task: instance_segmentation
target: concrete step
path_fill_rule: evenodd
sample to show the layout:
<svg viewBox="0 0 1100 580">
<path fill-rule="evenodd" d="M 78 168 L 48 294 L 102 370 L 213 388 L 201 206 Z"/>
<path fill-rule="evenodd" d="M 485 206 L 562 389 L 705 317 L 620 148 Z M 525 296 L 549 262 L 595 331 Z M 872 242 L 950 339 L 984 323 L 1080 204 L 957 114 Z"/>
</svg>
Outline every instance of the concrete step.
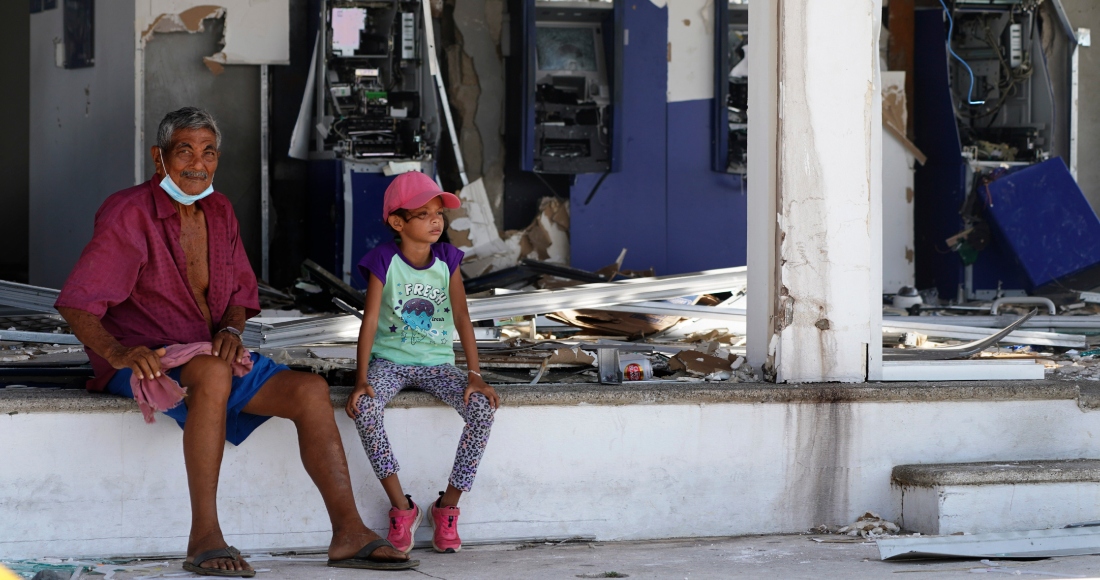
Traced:
<svg viewBox="0 0 1100 580">
<path fill-rule="evenodd" d="M 924 534 L 945 535 L 961 532 L 970 533 L 1029 530 L 1062 527 L 1071 523 L 1100 520 L 1100 459 L 1073 459 L 943 464 L 914 464 L 893 467 L 891 480 L 895 497 L 901 497 L 901 524 L 904 529 Z"/>
</svg>

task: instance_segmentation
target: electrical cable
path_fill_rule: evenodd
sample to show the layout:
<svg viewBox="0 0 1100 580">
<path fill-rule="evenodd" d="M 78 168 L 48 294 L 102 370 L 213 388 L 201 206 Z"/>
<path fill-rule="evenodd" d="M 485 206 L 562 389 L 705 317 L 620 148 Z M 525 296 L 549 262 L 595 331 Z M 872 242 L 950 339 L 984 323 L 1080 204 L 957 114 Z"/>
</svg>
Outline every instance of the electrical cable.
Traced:
<svg viewBox="0 0 1100 580">
<path fill-rule="evenodd" d="M 990 127 L 996 122 L 997 116 L 1009 98 L 1015 95 L 1018 84 L 1027 80 L 1031 77 L 1034 70 L 1030 62 L 1030 55 L 1017 69 L 1013 69 L 1005 59 L 989 27 L 988 22 L 983 19 L 983 24 L 985 31 L 985 42 L 994 52 L 997 56 L 1001 67 L 1007 80 L 1000 81 L 998 85 L 1000 96 L 996 103 L 985 112 L 980 114 L 970 115 L 971 120 L 977 120 L 985 118 L 991 118 L 986 128 Z"/>
<path fill-rule="evenodd" d="M 946 42 L 946 47 L 949 53 L 968 71 L 970 79 L 970 84 L 968 96 L 968 103 L 971 105 L 983 105 L 985 101 L 977 101 L 973 100 L 973 94 L 975 82 L 975 75 L 973 71 L 966 61 L 955 52 L 951 45 L 954 29 L 955 22 L 946 4 L 945 0 L 939 0 L 949 21 L 949 29 Z"/>
</svg>

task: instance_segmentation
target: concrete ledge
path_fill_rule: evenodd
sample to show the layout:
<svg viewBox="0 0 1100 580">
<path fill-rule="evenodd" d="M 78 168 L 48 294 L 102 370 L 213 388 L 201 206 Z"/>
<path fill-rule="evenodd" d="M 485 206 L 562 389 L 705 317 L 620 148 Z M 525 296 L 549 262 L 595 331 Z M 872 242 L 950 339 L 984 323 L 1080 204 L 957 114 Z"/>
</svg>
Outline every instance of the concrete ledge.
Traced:
<svg viewBox="0 0 1100 580">
<path fill-rule="evenodd" d="M 1079 384 L 1080 394 L 1078 398 L 1079 407 L 1085 410 L 1095 410 L 1100 409 L 1100 385 L 1095 382 L 1087 382 Z"/>
<path fill-rule="evenodd" d="M 916 487 L 1031 484 L 1085 482 L 1100 482 L 1100 459 L 1072 459 L 1065 460 L 964 463 L 958 464 L 928 464 L 904 465 L 893 467 L 892 481 L 898 485 Z"/>
<path fill-rule="evenodd" d="M 777 385 L 766 383 L 680 383 L 676 382 L 612 385 L 586 384 L 544 384 L 528 386 L 498 385 L 503 405 L 515 407 L 594 405 L 598 406 L 712 404 L 727 403 L 796 403 L 819 404 L 869 402 L 900 402 L 1078 400 L 1080 392 L 1076 384 L 1063 381 L 978 381 L 974 382 L 928 383 L 812 384 Z M 137 404 L 123 398 L 71 389 L 0 389 L 0 414 L 35 413 L 89 413 L 138 412 Z M 440 401 L 421 391 L 406 391 L 398 395 L 390 404 L 390 408 L 408 408 L 442 406 Z M 335 385 L 331 390 L 334 408 L 342 408 L 352 387 Z"/>
<path fill-rule="evenodd" d="M 987 383 L 968 385 L 834 385 L 816 386 L 728 385 L 529 386 L 501 388 L 508 404 L 496 414 L 490 445 L 479 469 L 474 491 L 463 498 L 463 538 L 474 543 L 520 538 L 594 537 L 603 540 L 798 532 L 818 525 L 847 523 L 868 510 L 896 522 L 904 509 L 907 525 L 922 500 L 931 516 L 972 513 L 973 501 L 932 488 L 890 486 L 891 472 L 896 465 L 1029 460 L 1037 457 L 1100 458 L 1095 416 L 1080 411 L 1072 383 L 1014 385 Z M 0 415 L 0 466 L 0 503 L 0 521 L 18 524 L 0 527 L 0 558 L 178 552 L 186 546 L 190 516 L 180 428 L 169 420 L 147 425 L 129 400 L 74 391 L 35 393 L 18 389 L 3 396 L 9 411 Z M 229 542 L 243 549 L 267 551 L 328 544 L 329 521 L 323 503 L 300 462 L 296 429 L 289 420 L 266 421 L 242 446 L 225 446 L 218 507 Z M 419 500 L 434 497 L 446 484 L 463 424 L 460 415 L 418 393 L 407 393 L 385 412 L 385 424 L 408 493 Z M 1093 482 L 1008 486 L 961 486 L 948 489 L 980 492 L 987 512 L 1015 507 L 997 522 L 1036 521 L 1034 507 L 1045 503 L 1058 509 L 1040 519 L 1053 525 L 1099 518 L 1100 487 Z M 334 409 L 360 511 L 370 526 L 385 528 L 388 504 L 364 452 L 355 424 L 339 409 Z M 337 388 L 334 397 L 339 403 L 348 389 Z M 986 496 L 989 487 L 1016 488 L 1002 491 Z M 29 412 L 13 411 L 17 398 Z M 91 405 L 112 407 L 110 412 L 96 412 Z"/>
</svg>

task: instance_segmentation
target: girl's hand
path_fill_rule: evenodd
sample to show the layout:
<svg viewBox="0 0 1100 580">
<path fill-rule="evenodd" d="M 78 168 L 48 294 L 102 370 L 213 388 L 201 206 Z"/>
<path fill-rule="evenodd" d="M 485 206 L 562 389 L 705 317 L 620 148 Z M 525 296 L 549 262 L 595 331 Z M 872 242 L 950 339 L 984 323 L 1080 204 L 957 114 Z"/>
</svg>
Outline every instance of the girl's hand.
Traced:
<svg viewBox="0 0 1100 580">
<path fill-rule="evenodd" d="M 373 399 L 375 394 L 370 384 L 365 381 L 357 384 L 355 388 L 349 396 L 345 406 L 346 413 L 351 419 L 356 419 L 359 413 L 357 403 L 360 397 L 365 395 Z"/>
<path fill-rule="evenodd" d="M 486 383 L 480 376 L 470 373 L 468 375 L 469 381 L 464 393 L 464 401 L 467 406 L 469 405 L 470 396 L 474 393 L 480 393 L 487 398 L 491 408 L 495 409 L 499 408 L 500 399 L 494 388 Z"/>
</svg>

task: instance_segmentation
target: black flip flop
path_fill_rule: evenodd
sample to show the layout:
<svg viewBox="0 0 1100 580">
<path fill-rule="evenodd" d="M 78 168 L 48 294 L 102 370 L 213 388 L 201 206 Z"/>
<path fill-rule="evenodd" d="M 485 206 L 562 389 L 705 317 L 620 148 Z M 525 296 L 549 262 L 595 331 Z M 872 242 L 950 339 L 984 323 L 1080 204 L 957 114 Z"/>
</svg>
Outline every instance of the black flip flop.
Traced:
<svg viewBox="0 0 1100 580">
<path fill-rule="evenodd" d="M 229 547 L 207 551 L 196 556 L 192 562 L 184 562 L 183 565 L 184 570 L 196 574 L 206 576 L 231 577 L 251 578 L 256 575 L 255 570 L 227 570 L 211 568 L 203 568 L 200 564 L 213 559 L 231 559 L 236 561 L 240 561 L 240 552 L 235 547 L 229 546 Z"/>
<path fill-rule="evenodd" d="M 420 563 L 419 560 L 395 561 L 380 561 L 371 559 L 370 555 L 381 546 L 394 547 L 387 539 L 379 539 L 369 543 L 356 553 L 354 557 L 338 560 L 328 560 L 327 565 L 331 567 L 389 571 L 408 570 L 418 567 Z"/>
</svg>

